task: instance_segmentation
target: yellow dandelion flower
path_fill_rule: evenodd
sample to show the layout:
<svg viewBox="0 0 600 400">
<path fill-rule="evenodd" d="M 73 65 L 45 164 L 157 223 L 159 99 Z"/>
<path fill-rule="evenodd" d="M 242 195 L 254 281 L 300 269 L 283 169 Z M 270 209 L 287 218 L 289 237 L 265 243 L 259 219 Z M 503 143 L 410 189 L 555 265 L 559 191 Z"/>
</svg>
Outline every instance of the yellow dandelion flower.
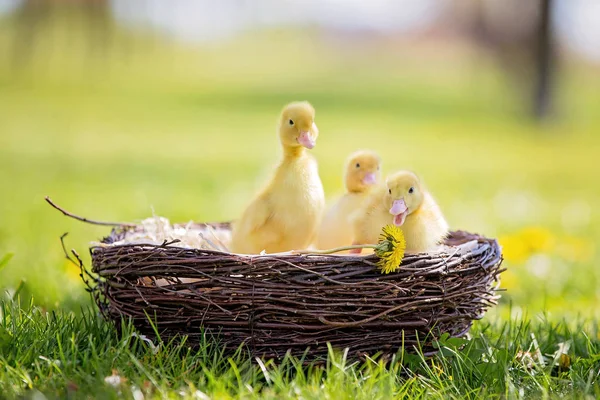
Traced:
<svg viewBox="0 0 600 400">
<path fill-rule="evenodd" d="M 379 242 L 375 249 L 375 252 L 380 259 L 378 265 L 383 273 L 387 274 L 395 271 L 399 268 L 405 253 L 406 243 L 403 232 L 399 227 L 392 225 L 388 225 L 383 228 Z"/>
<path fill-rule="evenodd" d="M 502 247 L 502 251 L 505 258 L 508 262 L 516 264 L 524 263 L 531 255 L 538 253 L 549 253 L 553 251 L 557 241 L 555 236 L 548 230 L 544 228 L 535 227 L 527 227 L 514 234 L 498 238 Z"/>
<path fill-rule="evenodd" d="M 498 240 L 502 248 L 502 252 L 505 259 L 511 263 L 522 263 L 527 259 L 529 255 L 527 246 L 523 242 L 518 236 L 514 235 L 501 237 Z"/>
<path fill-rule="evenodd" d="M 311 250 L 293 251 L 294 254 L 330 254 L 342 251 L 357 249 L 373 249 L 379 258 L 378 265 L 383 273 L 388 273 L 396 271 L 399 267 L 403 259 L 406 247 L 406 243 L 403 232 L 400 228 L 393 225 L 387 225 L 382 230 L 378 244 L 371 244 L 344 246 L 326 250 Z"/>
<path fill-rule="evenodd" d="M 540 227 L 532 226 L 534 227 L 528 227 L 522 230 L 519 235 L 521 239 L 531 253 L 548 252 L 552 250 L 555 244 L 555 238 L 553 234 L 547 229 Z"/>
</svg>

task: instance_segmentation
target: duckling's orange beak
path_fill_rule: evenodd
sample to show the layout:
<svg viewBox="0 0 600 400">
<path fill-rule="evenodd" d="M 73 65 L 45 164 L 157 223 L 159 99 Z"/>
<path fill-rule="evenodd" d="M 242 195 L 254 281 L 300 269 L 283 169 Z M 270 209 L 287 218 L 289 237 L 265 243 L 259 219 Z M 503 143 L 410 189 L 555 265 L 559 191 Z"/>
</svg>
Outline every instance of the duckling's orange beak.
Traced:
<svg viewBox="0 0 600 400">
<path fill-rule="evenodd" d="M 367 185 L 371 185 L 376 183 L 377 181 L 377 177 L 375 173 L 367 173 L 363 178 L 362 180 L 363 184 Z"/>
<path fill-rule="evenodd" d="M 307 148 L 310 149 L 314 148 L 316 141 L 311 135 L 309 131 L 301 131 L 299 136 L 297 139 L 298 143 Z"/>
<path fill-rule="evenodd" d="M 394 200 L 391 209 L 389 210 L 390 214 L 394 215 L 394 220 L 393 218 L 394 225 L 399 226 L 403 225 L 404 222 L 408 213 L 408 209 L 403 198 L 399 200 Z"/>
</svg>

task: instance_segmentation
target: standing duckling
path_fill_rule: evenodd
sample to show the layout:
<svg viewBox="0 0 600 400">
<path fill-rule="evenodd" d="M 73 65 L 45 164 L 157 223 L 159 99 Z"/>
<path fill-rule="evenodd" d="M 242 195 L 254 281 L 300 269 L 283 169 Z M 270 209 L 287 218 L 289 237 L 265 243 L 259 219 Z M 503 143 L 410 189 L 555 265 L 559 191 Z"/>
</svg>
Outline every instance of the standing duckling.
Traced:
<svg viewBox="0 0 600 400">
<path fill-rule="evenodd" d="M 387 178 L 386 185 L 374 191 L 365 204 L 353 217 L 355 244 L 365 244 L 376 243 L 383 227 L 389 224 L 393 224 L 402 228 L 406 242 L 406 252 L 417 253 L 435 250 L 448 233 L 448 225 L 434 199 L 423 187 L 419 179 L 414 173 L 407 171 L 398 171 Z M 360 253 L 360 249 L 351 252 Z"/>
<path fill-rule="evenodd" d="M 315 238 L 319 221 L 322 215 L 325 203 L 323 186 L 320 179 L 316 160 L 306 153 L 306 149 L 313 149 L 319 132 L 315 123 L 315 109 L 307 102 L 294 102 L 285 106 L 281 114 L 278 131 L 283 150 L 283 158 L 277 167 L 271 180 L 249 205 L 243 213 L 240 219 L 234 223 L 230 248 L 234 253 L 255 254 L 264 250 L 268 253 L 280 252 L 307 248 Z"/>
<path fill-rule="evenodd" d="M 317 247 L 321 249 L 326 249 L 343 246 L 350 245 L 353 239 L 352 228 L 349 217 L 354 212 L 359 209 L 365 200 L 370 190 L 378 183 L 381 160 L 377 153 L 369 150 L 363 150 L 352 153 L 349 157 L 346 163 L 345 181 L 346 193 L 338 200 L 333 205 L 326 214 L 320 227 L 317 242 Z"/>
</svg>

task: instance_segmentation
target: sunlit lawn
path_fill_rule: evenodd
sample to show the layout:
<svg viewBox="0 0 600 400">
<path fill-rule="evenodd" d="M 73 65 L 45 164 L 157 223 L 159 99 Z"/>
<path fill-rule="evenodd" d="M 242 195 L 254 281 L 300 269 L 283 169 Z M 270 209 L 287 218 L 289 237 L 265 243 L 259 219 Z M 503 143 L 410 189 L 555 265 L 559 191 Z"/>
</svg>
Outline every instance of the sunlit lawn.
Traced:
<svg viewBox="0 0 600 400">
<path fill-rule="evenodd" d="M 503 304 L 490 314 L 505 320 L 511 310 L 533 318 L 542 311 L 551 320 L 598 317 L 600 277 L 599 261 L 600 217 L 594 206 L 600 203 L 600 150 L 597 72 L 566 64 L 557 94 L 561 112 L 554 124 L 540 125 L 528 121 L 524 105 L 502 75 L 487 62 L 469 54 L 467 63 L 425 51 L 422 63 L 380 50 L 378 63 L 370 61 L 367 49 L 364 59 L 349 53 L 332 53 L 326 44 L 316 44 L 312 35 L 305 39 L 280 33 L 277 41 L 267 36 L 237 41 L 216 49 L 194 49 L 131 38 L 131 47 L 112 49 L 106 57 L 94 54 L 85 59 L 80 45 L 51 52 L 42 46 L 28 66 L 14 67 L 6 60 L 0 62 L 0 255 L 15 254 L 0 272 L 0 285 L 11 297 L 22 282 L 20 297 L 33 296 L 35 303 L 46 308 L 75 309 L 89 302 L 75 268 L 63 259 L 58 236 L 68 231 L 67 244 L 85 254 L 88 243 L 108 233 L 106 228 L 88 226 L 63 217 L 43 202 L 45 194 L 75 213 L 102 220 L 136 221 L 155 213 L 176 221 L 210 221 L 234 219 L 280 155 L 274 129 L 279 109 L 288 101 L 309 99 L 315 106 L 321 135 L 314 151 L 327 194 L 333 197 L 342 190 L 342 162 L 351 150 L 370 147 L 382 155 L 386 172 L 408 167 L 421 175 L 439 202 L 453 227 L 500 238 L 506 252 Z M 0 46 L 7 49 L 9 37 L 0 30 Z M 300 67 L 297 54 L 308 54 Z"/>
</svg>

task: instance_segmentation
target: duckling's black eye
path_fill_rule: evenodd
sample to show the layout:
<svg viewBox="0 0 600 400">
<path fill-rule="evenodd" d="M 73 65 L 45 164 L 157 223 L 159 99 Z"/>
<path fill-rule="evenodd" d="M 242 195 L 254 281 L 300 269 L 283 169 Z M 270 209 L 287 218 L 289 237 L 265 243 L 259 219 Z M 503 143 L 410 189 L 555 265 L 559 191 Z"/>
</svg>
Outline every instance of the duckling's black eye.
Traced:
<svg viewBox="0 0 600 400">
<path fill-rule="evenodd" d="M 412 194 L 414 191 L 414 187 L 410 187 L 408 191 L 409 194 Z"/>
<path fill-rule="evenodd" d="M 356 163 L 356 168 L 359 168 L 360 166 L 360 164 L 358 163 Z"/>
<path fill-rule="evenodd" d="M 289 125 L 294 125 L 294 122 L 291 118 L 289 121 Z"/>
<path fill-rule="evenodd" d="M 391 189 L 388 189 L 389 194 L 391 194 Z"/>
</svg>

